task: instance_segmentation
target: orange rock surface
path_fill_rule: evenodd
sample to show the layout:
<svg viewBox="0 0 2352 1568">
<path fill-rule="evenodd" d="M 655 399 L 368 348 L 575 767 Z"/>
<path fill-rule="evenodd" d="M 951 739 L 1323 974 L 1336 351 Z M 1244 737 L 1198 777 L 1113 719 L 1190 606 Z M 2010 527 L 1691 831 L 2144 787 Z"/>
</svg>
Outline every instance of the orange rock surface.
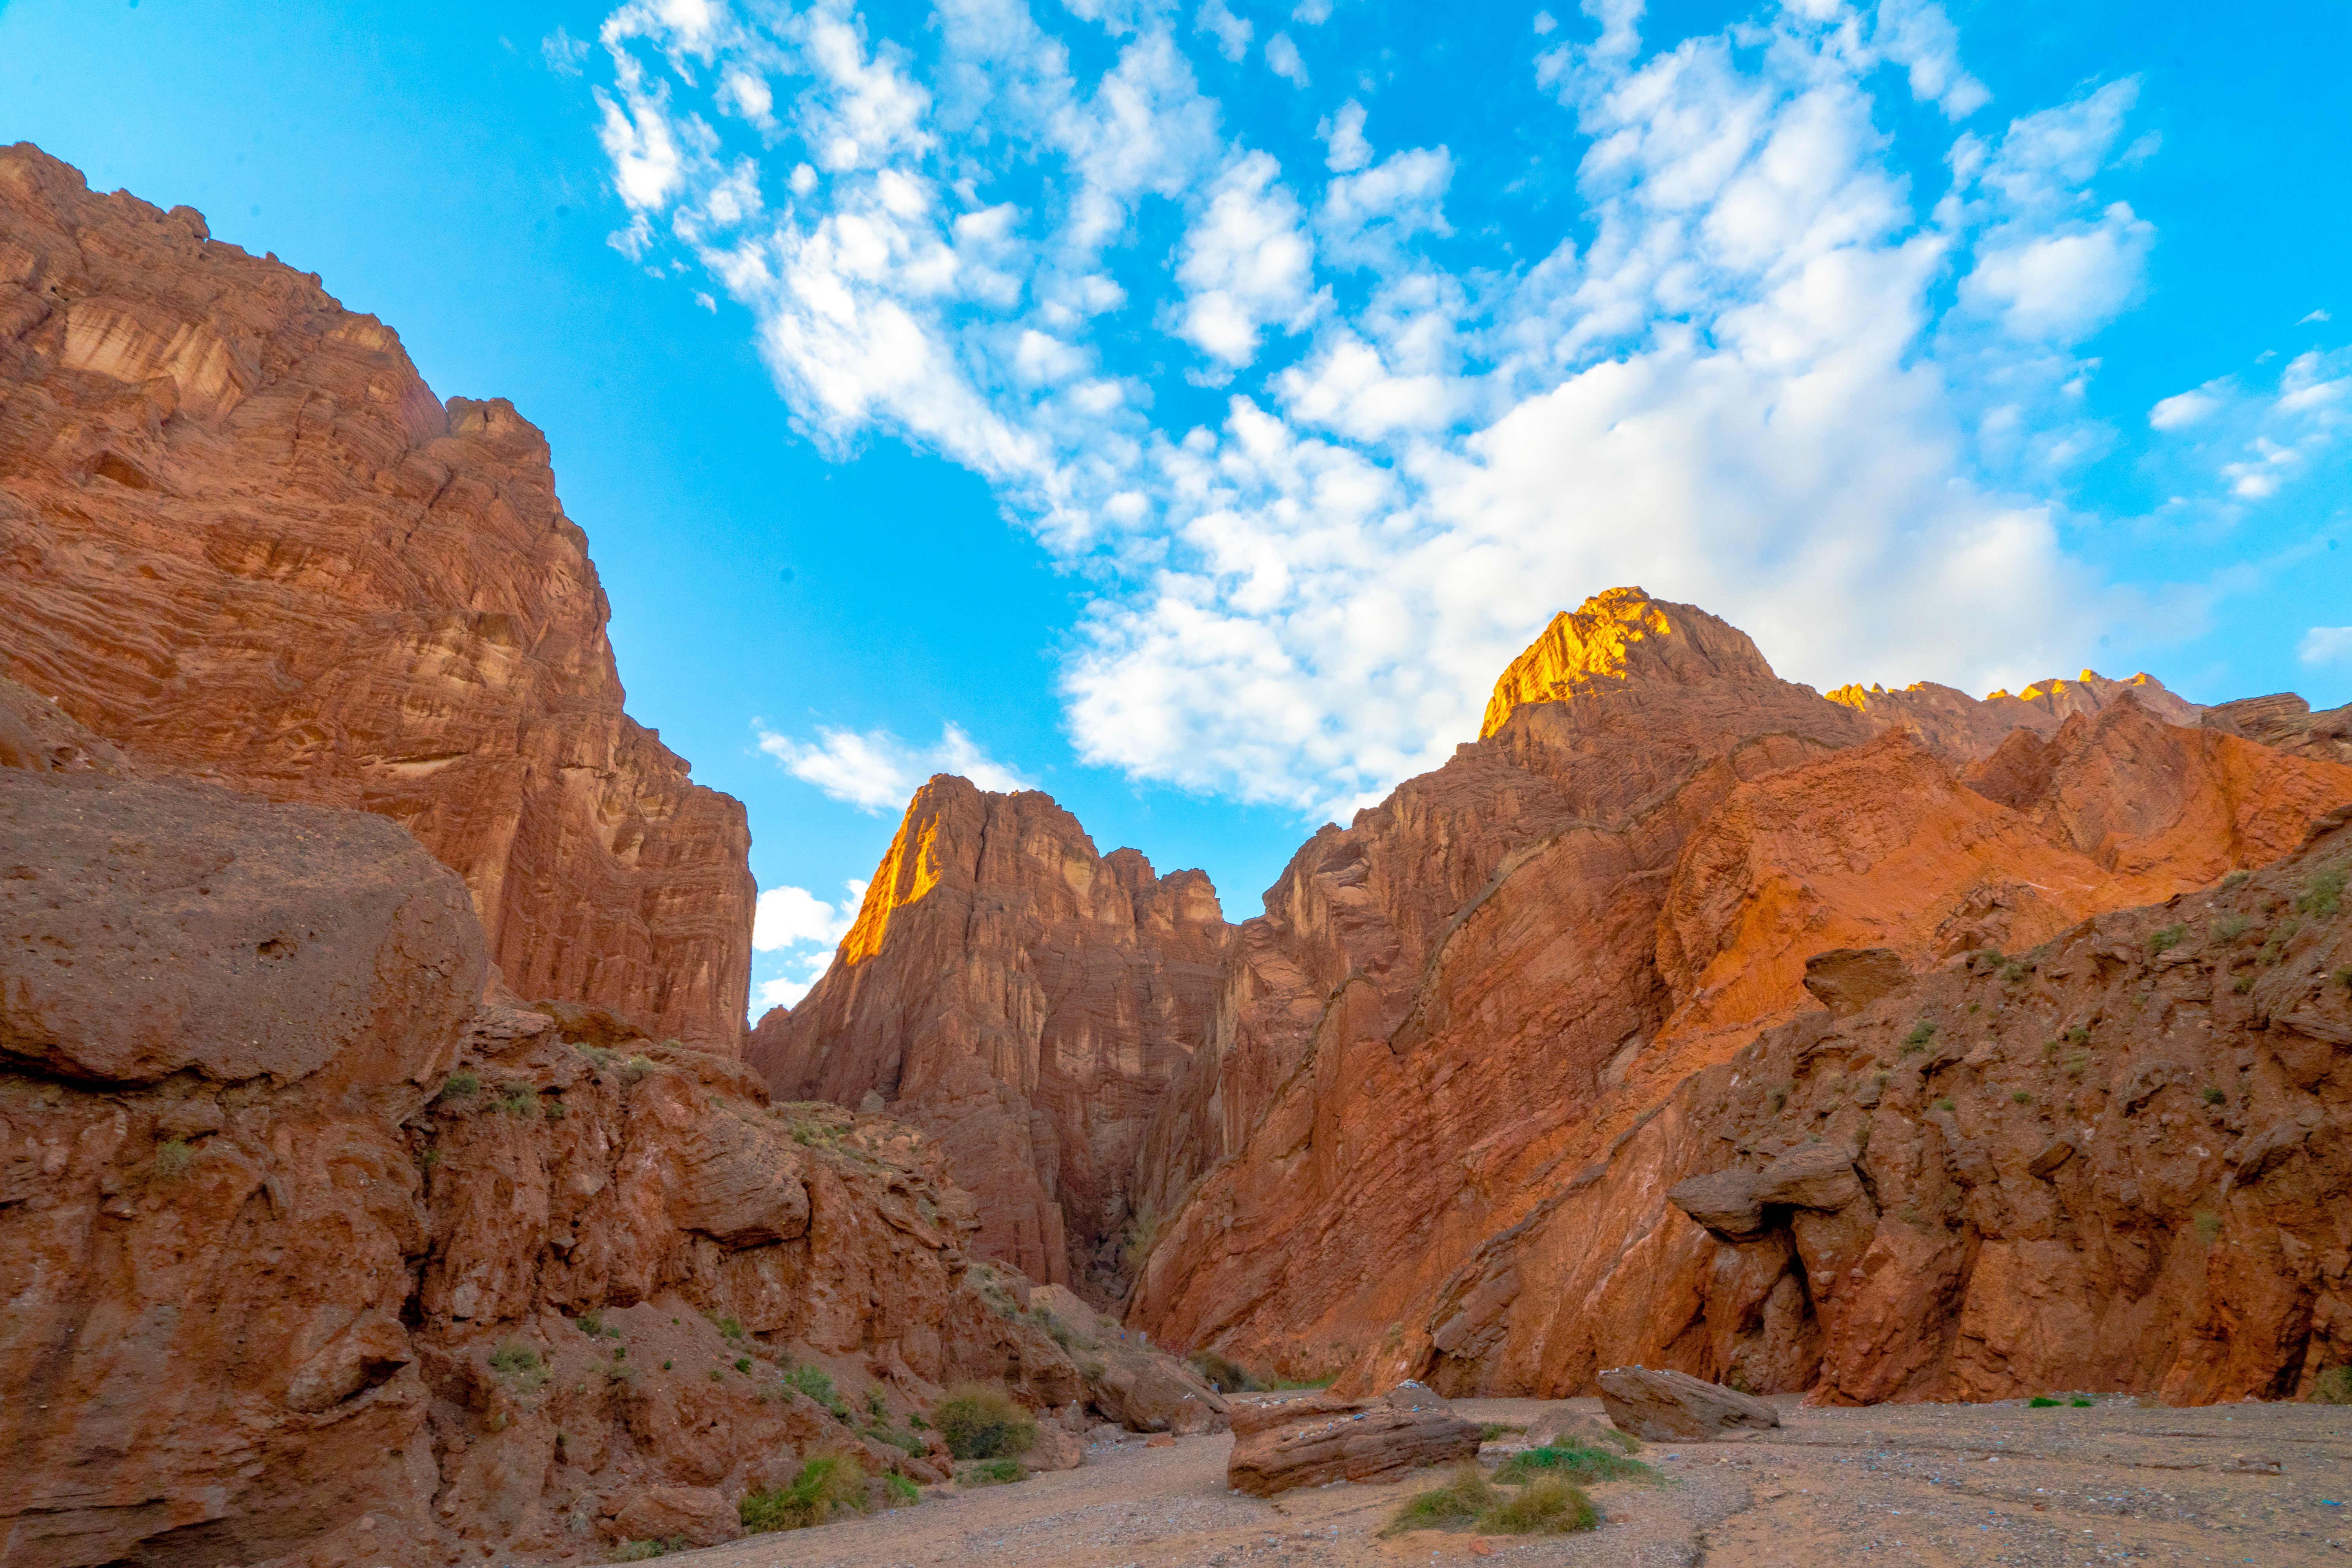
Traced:
<svg viewBox="0 0 2352 1568">
<path fill-rule="evenodd" d="M 1862 713 L 1876 726 L 1904 728 L 1957 766 L 1983 757 L 2021 728 L 2047 737 L 2072 717 L 2095 715 L 2126 694 L 2168 724 L 2195 725 L 2203 710 L 2175 696 L 2152 676 L 2142 672 L 2125 680 L 2109 679 L 2085 668 L 2075 681 L 2050 677 L 2014 693 L 1997 689 L 1979 701 L 1953 688 L 1924 681 L 1894 690 L 1852 684 L 1832 689 L 1826 696 Z"/>
<path fill-rule="evenodd" d="M 0 668 L 142 761 L 282 800 L 357 807 L 401 823 L 463 879 L 506 981 L 521 994 L 595 1002 L 627 1015 L 655 1035 L 736 1050 L 748 999 L 752 884 L 742 807 L 688 781 L 687 764 L 625 715 L 587 539 L 557 501 L 545 438 L 505 403 L 435 398 L 385 325 L 341 308 L 312 277 L 209 239 L 199 214 L 89 193 L 73 170 L 25 144 L 0 151 Z"/>
<path fill-rule="evenodd" d="M 2313 819 L 2352 799 L 2352 769 L 2163 721 L 2123 682 L 1984 755 L 1885 718 L 1778 680 L 1743 637 L 1701 612 L 1621 589 L 1560 618 L 1497 685 L 1498 726 L 1445 766 L 1308 844 L 1268 900 L 1268 916 L 1242 926 L 1208 1039 L 1170 1091 L 1147 1142 L 1142 1187 L 1164 1218 L 1137 1284 L 1129 1320 L 1160 1338 L 1302 1373 L 1352 1369 L 1343 1387 L 1371 1388 L 1426 1371 L 1449 1393 L 1587 1393 L 1597 1367 L 1643 1360 L 1709 1374 L 1762 1365 L 1738 1335 L 1775 1346 L 1777 1387 L 1802 1387 L 1824 1322 L 1789 1268 L 1751 1247 L 1736 1260 L 1749 1290 L 1730 1320 L 1705 1309 L 1722 1262 L 1661 1207 L 1672 1181 L 1701 1173 L 1688 1085 L 1720 1082 L 1760 1031 L 1823 1017 L 1807 994 L 1808 961 L 1832 950 L 1879 950 L 1869 984 L 1815 978 L 1854 1007 L 1942 966 L 2024 952 L 2293 850 Z M 1933 1281 L 1911 1280 L 1906 1309 L 1926 1311 Z M 1883 1385 L 1916 1394 L 1947 1386 L 1902 1375 Z M 1664 1341 L 1643 1338 L 1650 1322 L 1678 1324 Z"/>
<path fill-rule="evenodd" d="M 1160 876 L 1132 848 L 1100 857 L 1076 820 L 1043 793 L 987 794 L 959 777 L 938 776 L 916 795 L 834 964 L 795 1008 L 770 1012 L 753 1031 L 746 1055 L 779 1095 L 859 1105 L 869 1096 L 937 1140 L 980 1205 L 979 1250 L 1042 1280 L 1116 1295 L 1133 1216 L 1131 1183 L 1144 1131 L 1169 1079 L 1200 1037 L 1216 992 L 1229 931 L 1208 878 L 1195 870 Z"/>
<path fill-rule="evenodd" d="M 482 1000 L 488 950 L 462 882 L 391 823 L 345 809 L 279 805 L 144 771 L 10 681 L 0 684 L 0 1448 L 10 1457 L 0 1519 L 9 1564 L 64 1568 L 131 1561 L 264 1563 L 309 1568 L 603 1554 L 653 1519 L 727 1527 L 745 1489 L 789 1481 L 800 1458 L 833 1452 L 938 1480 L 929 1459 L 861 1433 L 870 1397 L 898 1429 L 958 1379 L 1002 1380 L 1032 1407 L 1128 1409 L 1145 1383 L 1213 1401 L 1204 1384 L 1141 1346 L 1104 1345 L 1098 1384 L 1015 1299 L 1014 1282 L 971 1258 L 972 1201 L 948 1180 L 945 1152 L 903 1124 L 829 1107 L 778 1105 L 740 1059 L 648 1040 L 605 1011 Z M 794 1365 L 824 1372 L 847 1402 L 837 1415 L 784 1377 Z"/>
</svg>

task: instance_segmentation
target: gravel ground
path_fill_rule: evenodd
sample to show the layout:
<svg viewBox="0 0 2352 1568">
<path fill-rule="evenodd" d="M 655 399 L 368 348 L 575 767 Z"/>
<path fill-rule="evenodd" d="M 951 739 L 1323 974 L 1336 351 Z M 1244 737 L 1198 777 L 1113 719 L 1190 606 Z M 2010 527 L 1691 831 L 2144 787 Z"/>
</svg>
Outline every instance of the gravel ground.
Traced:
<svg viewBox="0 0 2352 1568">
<path fill-rule="evenodd" d="M 682 1568 L 900 1568 L 945 1563 L 1072 1568 L 1241 1568 L 1245 1563 L 1396 1564 L 1483 1558 L 1507 1564 L 1606 1564 L 1612 1568 L 1809 1568 L 1819 1563 L 2018 1565 L 2345 1563 L 2352 1554 L 2352 1409 L 2278 1405 L 2178 1410 L 2107 1401 L 2088 1408 L 2031 1409 L 2017 1404 L 1811 1410 L 1789 1403 L 1782 1430 L 1738 1442 L 1648 1447 L 1643 1455 L 1674 1480 L 1664 1487 L 1622 1483 L 1593 1489 L 1608 1521 L 1590 1535 L 1538 1541 L 1421 1531 L 1386 1542 L 1377 1532 L 1398 1501 L 1430 1483 L 1426 1476 L 1383 1487 L 1341 1483 L 1261 1501 L 1223 1489 L 1228 1436 L 1189 1438 L 1155 1449 L 1133 1442 L 1092 1449 L 1087 1467 L 1002 1488 L 932 1490 L 920 1506 L 814 1530 L 758 1537 L 677 1558 Z M 1598 1409 L 1598 1401 L 1455 1401 L 1467 1418 L 1518 1423 L 1548 1408 Z"/>
</svg>

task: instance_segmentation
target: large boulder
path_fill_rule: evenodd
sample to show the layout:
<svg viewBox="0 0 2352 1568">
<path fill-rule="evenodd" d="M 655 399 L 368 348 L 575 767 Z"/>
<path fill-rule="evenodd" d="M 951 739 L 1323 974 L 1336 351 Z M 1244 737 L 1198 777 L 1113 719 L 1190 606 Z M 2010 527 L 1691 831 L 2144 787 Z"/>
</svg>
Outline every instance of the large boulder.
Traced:
<svg viewBox="0 0 2352 1568">
<path fill-rule="evenodd" d="M 1612 1422 L 1621 1429 L 1645 1439 L 1659 1441 L 1697 1441 L 1717 1437 L 1734 1431 L 1774 1428 L 1781 1425 L 1776 1410 L 1763 1400 L 1674 1371 L 1625 1366 L 1601 1372 L 1598 1378 L 1604 1405 Z"/>
<path fill-rule="evenodd" d="M 1085 1439 L 1056 1421 L 1047 1420 L 1037 1423 L 1032 1447 L 1020 1458 L 1024 1468 L 1032 1473 L 1066 1470 L 1081 1467 L 1087 1462 Z"/>
<path fill-rule="evenodd" d="M 187 1070 L 206 1082 L 291 1084 L 325 1071 L 334 1090 L 424 1085 L 446 1068 L 488 973 L 485 945 L 464 885 L 399 826 L 373 816 L 316 807 L 271 805 L 207 784 L 0 767 L 0 1058 L 86 1081 L 145 1086 Z"/>
<path fill-rule="evenodd" d="M 628 1496 L 604 1522 L 605 1533 L 622 1542 L 649 1541 L 696 1547 L 714 1546 L 735 1539 L 741 1533 L 738 1514 L 720 1491 L 710 1488 L 654 1486 Z"/>
<path fill-rule="evenodd" d="M 1228 1462 L 1227 1481 L 1234 1489 L 1260 1497 L 1341 1479 L 1363 1482 L 1387 1480 L 1421 1467 L 1475 1458 L 1483 1431 L 1479 1425 L 1457 1417 L 1444 1402 L 1416 1384 L 1395 1391 L 1404 1396 L 1359 1402 L 1325 1397 L 1247 1407 L 1235 1415 L 1235 1442 Z"/>
<path fill-rule="evenodd" d="M 1095 1406 L 1130 1430 L 1153 1433 L 1174 1431 L 1186 1435 L 1225 1429 L 1233 1406 L 1186 1364 L 1167 1354 L 1125 1347 L 1105 1347 L 1099 1375 L 1089 1373 L 1088 1391 Z"/>
</svg>

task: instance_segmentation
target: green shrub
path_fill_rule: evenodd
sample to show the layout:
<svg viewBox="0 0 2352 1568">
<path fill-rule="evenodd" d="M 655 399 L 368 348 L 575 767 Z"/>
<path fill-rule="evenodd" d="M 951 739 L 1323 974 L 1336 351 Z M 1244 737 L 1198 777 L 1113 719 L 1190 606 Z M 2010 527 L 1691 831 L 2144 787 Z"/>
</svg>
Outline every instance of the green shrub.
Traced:
<svg viewBox="0 0 2352 1568">
<path fill-rule="evenodd" d="M 980 1461 L 962 1466 L 956 1474 L 959 1482 L 967 1487 L 982 1487 L 1017 1482 L 1024 1479 L 1025 1471 L 1018 1459 L 1005 1458 Z"/>
<path fill-rule="evenodd" d="M 789 1486 L 746 1493 L 739 1506 L 739 1517 L 747 1532 L 759 1533 L 806 1528 L 824 1523 L 842 1515 L 865 1511 L 866 1476 L 856 1458 L 851 1456 L 823 1456 L 809 1459 Z"/>
<path fill-rule="evenodd" d="M 2340 1365 L 2323 1372 L 2315 1379 L 2307 1398 L 2309 1402 L 2336 1405 L 2352 1405 L 2352 1365 Z"/>
<path fill-rule="evenodd" d="M 866 1405 L 868 1414 L 877 1418 L 887 1416 L 887 1405 L 884 1392 L 879 1384 L 870 1384 L 866 1394 Z"/>
<path fill-rule="evenodd" d="M 2220 1105 L 2225 1103 L 2227 1099 L 2226 1093 L 2217 1087 L 2209 1087 L 2202 1091 L 2201 1098 L 2204 1102 L 2210 1105 Z"/>
<path fill-rule="evenodd" d="M 1590 1496 L 1563 1478 L 1547 1477 L 1530 1481 L 1508 1500 L 1489 1509 L 1476 1521 L 1479 1531 L 1498 1534 L 1557 1534 L 1591 1531 L 1601 1523 L 1601 1514 Z"/>
<path fill-rule="evenodd" d="M 822 1369 L 813 1365 L 795 1365 L 782 1374 L 785 1383 L 817 1403 L 831 1409 L 839 1407 L 842 1404 L 831 1376 Z"/>
<path fill-rule="evenodd" d="M 740 1321 L 730 1316 L 714 1319 L 714 1325 L 725 1339 L 740 1342 L 745 1339 L 745 1331 Z"/>
<path fill-rule="evenodd" d="M 2000 976 L 2004 984 L 2013 984 L 2021 982 L 2032 972 L 2030 965 L 2019 961 L 2011 960 L 2001 968 Z"/>
<path fill-rule="evenodd" d="M 733 1364 L 736 1371 L 740 1373 L 747 1374 L 751 1372 L 752 1364 L 751 1357 L 746 1356 L 738 1358 Z"/>
<path fill-rule="evenodd" d="M 1465 1462 L 1454 1468 L 1443 1485 L 1408 1500 L 1396 1510 L 1381 1534 L 1391 1537 L 1416 1529 L 1440 1528 L 1477 1519 L 1496 1507 L 1501 1500 L 1475 1462 Z"/>
<path fill-rule="evenodd" d="M 1523 1433 L 1526 1429 L 1525 1425 L 1515 1425 L 1499 1422 L 1486 1422 L 1481 1426 L 1480 1443 L 1495 1441 L 1505 1436 Z"/>
<path fill-rule="evenodd" d="M 2029 1408 L 2051 1408 L 2060 1406 L 2062 1402 L 2053 1397 L 2038 1395 L 2028 1400 Z"/>
<path fill-rule="evenodd" d="M 655 1540 L 625 1542 L 614 1549 L 610 1555 L 613 1562 L 625 1563 L 646 1561 L 664 1555 L 669 1548 L 662 1542 Z"/>
<path fill-rule="evenodd" d="M 1903 1044 L 1903 1054 L 1907 1056 L 1926 1050 L 1936 1033 L 1937 1026 L 1928 1020 L 1922 1018 L 1916 1022 L 1905 1037 Z"/>
<path fill-rule="evenodd" d="M 989 1459 L 1018 1455 L 1028 1450 L 1035 1439 L 1035 1420 L 1002 1389 L 967 1383 L 953 1389 L 930 1413 L 930 1419 L 949 1445 L 950 1455 L 959 1459 Z"/>
<path fill-rule="evenodd" d="M 2151 955 L 2159 954 L 2179 946 L 2187 937 L 2187 928 L 2185 924 L 2177 924 L 2156 931 L 2148 937 L 2147 944 Z"/>
<path fill-rule="evenodd" d="M 455 1100 L 470 1097 L 479 1092 L 481 1085 L 479 1076 L 467 1068 L 452 1072 L 445 1080 L 439 1092 L 439 1099 Z"/>
<path fill-rule="evenodd" d="M 2336 970 L 2332 977 L 2335 982 L 2348 988 L 2352 988 L 2352 965 Z"/>
<path fill-rule="evenodd" d="M 514 1383 L 535 1388 L 544 1384 L 550 1375 L 550 1371 L 536 1350 L 522 1341 L 509 1338 L 500 1342 L 489 1355 L 488 1364 L 493 1373 L 506 1377 Z"/>
<path fill-rule="evenodd" d="M 2238 868 L 2227 873 L 2219 882 L 2219 890 L 2225 892 L 2231 891 L 2242 886 L 2251 879 L 2252 871 L 2245 868 Z"/>
<path fill-rule="evenodd" d="M 607 1336 L 617 1339 L 621 1337 L 621 1331 L 618 1328 L 606 1325 L 598 1310 L 591 1310 L 575 1320 L 576 1326 L 591 1338 Z"/>
<path fill-rule="evenodd" d="M 2244 915 L 2231 914 L 2216 921 L 2211 927 L 2211 934 L 2216 941 L 2222 942 L 2233 942 L 2246 931 L 2251 923 Z"/>
<path fill-rule="evenodd" d="M 2029 1091 L 2022 1089 L 2013 1090 L 2011 1097 L 2012 1103 L 2021 1106 L 2032 1103 L 2033 1097 Z"/>
<path fill-rule="evenodd" d="M 537 1095 L 527 1086 L 509 1084 L 493 1103 L 497 1109 L 515 1119 L 527 1120 L 535 1118 L 538 1107 Z"/>
<path fill-rule="evenodd" d="M 2069 1401 L 2070 1406 L 2075 1408 L 2089 1408 L 2094 1406 L 2095 1402 L 2086 1396 L 2077 1395 Z"/>
<path fill-rule="evenodd" d="M 1934 1103 L 1934 1108 L 1941 1111 L 1951 1112 L 1956 1110 L 1956 1103 L 1949 1098 L 1939 1098 Z"/>
<path fill-rule="evenodd" d="M 2242 995 L 2250 993 L 2253 984 L 2253 976 L 2245 975 L 2238 978 L 2233 984 L 2231 989 L 2233 994 Z"/>
<path fill-rule="evenodd" d="M 193 1149 L 184 1140 L 174 1139 L 164 1142 L 158 1145 L 150 1167 L 153 1176 L 169 1179 L 180 1176 L 189 1169 L 193 1162 Z"/>
<path fill-rule="evenodd" d="M 1204 1378 L 1223 1392 L 1252 1392 L 1263 1389 L 1265 1385 L 1244 1366 L 1213 1351 L 1199 1351 L 1188 1359 Z"/>
<path fill-rule="evenodd" d="M 1497 1469 L 1496 1480 L 1513 1485 L 1546 1474 L 1553 1474 L 1585 1482 L 1632 1479 L 1654 1481 L 1661 1478 L 1651 1465 L 1582 1440 L 1534 1449 L 1511 1457 Z"/>
<path fill-rule="evenodd" d="M 908 1506 L 919 1504 L 921 1499 L 920 1489 L 906 1477 L 891 1472 L 883 1478 L 887 1493 L 894 1505 Z"/>
<path fill-rule="evenodd" d="M 2200 1210 L 2192 1215 L 2192 1226 L 2200 1240 L 2210 1246 L 2217 1240 L 2222 1226 L 2221 1217 L 2213 1212 Z"/>
<path fill-rule="evenodd" d="M 2297 898 L 2295 906 L 2299 912 L 2320 917 L 2331 917 L 2339 912 L 2346 881 L 2346 868 L 2338 865 L 2316 872 L 2305 883 L 2304 892 Z"/>
</svg>

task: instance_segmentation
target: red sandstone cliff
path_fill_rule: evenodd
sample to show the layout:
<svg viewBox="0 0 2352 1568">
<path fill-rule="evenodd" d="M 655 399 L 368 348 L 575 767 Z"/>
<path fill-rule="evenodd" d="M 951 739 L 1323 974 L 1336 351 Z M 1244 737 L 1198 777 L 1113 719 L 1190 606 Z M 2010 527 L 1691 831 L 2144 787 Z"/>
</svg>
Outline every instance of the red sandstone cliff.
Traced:
<svg viewBox="0 0 2352 1568">
<path fill-rule="evenodd" d="M 780 1095 L 858 1105 L 870 1094 L 949 1150 L 958 1179 L 978 1197 L 981 1250 L 1048 1283 L 1076 1282 L 1101 1295 L 1117 1295 L 1132 1218 L 1130 1183 L 1145 1128 L 1170 1078 L 1201 1039 L 1229 935 L 1213 886 L 1195 869 L 1159 877 L 1133 848 L 1101 857 L 1075 818 L 1042 793 L 985 794 L 961 777 L 940 775 L 917 793 L 834 964 L 795 1008 L 770 1012 L 753 1031 L 746 1057 Z"/>
<path fill-rule="evenodd" d="M 1148 1139 L 1140 1186 L 1164 1220 L 1137 1286 L 1129 1321 L 1170 1339 L 1297 1370 L 1453 1368 L 1454 1386 L 1548 1394 L 1581 1391 L 1590 1365 L 1522 1352 L 1510 1313 L 1534 1286 L 1536 1237 L 1556 1254 L 1528 1321 L 1599 1312 L 1637 1320 L 1651 1305 L 1555 1292 L 1560 1269 L 1612 1268 L 1658 1229 L 1656 1183 L 1605 1184 L 1606 1157 L 1693 1079 L 1815 1005 L 1803 990 L 1809 959 L 1831 948 L 1885 949 L 1892 984 L 1979 951 L 2031 949 L 2107 911 L 2147 904 L 2292 850 L 2313 817 L 2352 799 L 2352 769 L 2164 721 L 2122 692 L 1989 749 L 1959 711 L 1939 737 L 1778 680 L 1745 637 L 1704 613 L 1620 589 L 1562 618 L 1503 677 L 1483 740 L 1304 848 L 1268 900 L 1268 915 L 1242 926 L 1209 1037 L 1164 1101 Z M 1710 1258 L 1701 1249 L 1611 1278 L 1703 1293 Z M 1577 1223 L 1546 1231 L 1541 1215 L 1574 1201 Z M 1779 1300 L 1779 1328 L 1800 1332 L 1802 1303 Z"/>
<path fill-rule="evenodd" d="M 1033 1407 L 1084 1405 L 1139 1427 L 1213 1425 L 1217 1396 L 1168 1359 L 1110 1340 L 1056 1342 L 1054 1320 L 1021 1310 L 1025 1285 L 971 1258 L 973 1203 L 948 1180 L 944 1151 L 901 1123 L 822 1106 L 772 1104 L 758 1076 L 731 1058 L 651 1042 L 601 1009 L 481 1004 L 488 951 L 464 885 L 394 825 L 352 810 L 279 804 L 146 772 L 37 699 L 0 679 L 0 1290 L 1 1555 L 14 1568 L 272 1563 L 279 1568 L 419 1568 L 499 1555 L 602 1559 L 619 1539 L 669 1538 L 682 1523 L 729 1536 L 744 1490 L 788 1481 L 801 1458 L 835 1452 L 936 1481 L 910 1417 L 957 1379 L 1001 1380 Z M 828 1374 L 844 1401 L 831 1409 L 808 1396 L 806 1368 Z"/>
<path fill-rule="evenodd" d="M 545 439 L 503 401 L 436 400 L 384 325 L 341 309 L 312 277 L 209 239 L 200 215 L 89 192 L 75 171 L 25 144 L 0 151 L 0 668 L 143 761 L 282 800 L 357 807 L 401 823 L 463 879 L 506 981 L 522 994 L 597 1002 L 653 1032 L 732 1052 L 748 1001 L 752 885 L 741 805 L 689 782 L 686 763 L 625 715 L 587 540 L 557 502 Z"/>
</svg>

